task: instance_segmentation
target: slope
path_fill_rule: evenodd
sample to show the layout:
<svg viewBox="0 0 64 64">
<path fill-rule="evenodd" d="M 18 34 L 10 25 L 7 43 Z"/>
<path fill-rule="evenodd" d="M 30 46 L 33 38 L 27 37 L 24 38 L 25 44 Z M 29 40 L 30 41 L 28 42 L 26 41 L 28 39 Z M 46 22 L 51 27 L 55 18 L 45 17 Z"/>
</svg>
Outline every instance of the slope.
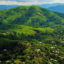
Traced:
<svg viewBox="0 0 64 64">
<path fill-rule="evenodd" d="M 63 21 L 64 21 L 63 16 L 62 14 L 52 12 L 40 7 L 34 6 L 29 7 L 31 6 L 27 7 L 20 7 L 8 10 L 0 11 L 0 64 L 51 64 L 49 63 L 56 64 L 63 64 L 64 62 L 64 33 Z M 51 27 L 55 27 L 56 28 L 51 28 Z M 62 27 L 60 26 L 62 25 Z M 63 28 L 62 30 L 61 28 L 62 28 Z M 37 27 L 39 28 L 36 28 Z"/>
<path fill-rule="evenodd" d="M 55 27 L 61 25 L 63 25 L 64 24 L 64 20 L 63 17 L 55 13 L 45 9 L 41 7 L 35 6 L 21 6 L 23 7 L 19 7 L 12 9 L 8 10 L 0 11 L 0 24 L 17 24 L 30 26 L 37 27 Z"/>
</svg>

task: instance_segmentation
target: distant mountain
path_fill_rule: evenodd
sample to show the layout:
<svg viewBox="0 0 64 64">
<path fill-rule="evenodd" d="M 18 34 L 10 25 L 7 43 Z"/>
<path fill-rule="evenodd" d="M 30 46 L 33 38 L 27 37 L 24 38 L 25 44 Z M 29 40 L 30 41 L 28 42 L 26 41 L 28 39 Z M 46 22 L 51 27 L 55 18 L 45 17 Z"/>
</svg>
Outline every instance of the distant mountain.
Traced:
<svg viewBox="0 0 64 64">
<path fill-rule="evenodd" d="M 49 10 L 56 12 L 64 13 L 64 4 L 59 3 L 56 3 L 52 4 L 45 4 L 39 5 L 37 6 L 43 7 Z"/>
<path fill-rule="evenodd" d="M 60 14 L 63 16 L 61 16 L 58 14 L 50 11 L 44 8 L 37 6 L 19 6 L 21 7 L 13 8 L 14 9 L 0 11 L 0 24 L 4 23 L 5 24 L 18 24 L 30 26 L 37 27 L 49 27 L 47 26 L 54 27 L 59 25 L 63 25 L 64 23 L 63 15 L 64 17 L 64 15 Z"/>
<path fill-rule="evenodd" d="M 37 5 L 44 8 L 48 8 L 54 6 L 59 5 L 59 3 L 56 3 L 52 4 L 45 4 Z"/>
<path fill-rule="evenodd" d="M 49 10 L 57 12 L 64 13 L 64 4 L 59 4 L 61 5 L 52 6 L 48 8 Z"/>
<path fill-rule="evenodd" d="M 18 7 L 18 5 L 0 5 L 0 10 L 9 9 L 16 7 Z"/>
<path fill-rule="evenodd" d="M 47 9 L 52 11 L 57 12 L 64 13 L 64 4 L 56 3 L 52 4 L 47 4 L 37 5 L 39 6 Z M 0 10 L 11 9 L 19 6 L 20 5 L 0 5 Z"/>
</svg>

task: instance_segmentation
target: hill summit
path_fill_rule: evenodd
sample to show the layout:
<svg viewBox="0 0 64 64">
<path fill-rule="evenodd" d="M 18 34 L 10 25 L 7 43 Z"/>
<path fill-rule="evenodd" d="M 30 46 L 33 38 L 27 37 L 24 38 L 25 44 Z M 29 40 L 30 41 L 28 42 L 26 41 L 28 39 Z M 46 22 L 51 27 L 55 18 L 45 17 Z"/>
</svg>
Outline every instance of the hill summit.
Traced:
<svg viewBox="0 0 64 64">
<path fill-rule="evenodd" d="M 44 8 L 43 8 L 36 6 L 20 6 L 22 7 L 18 7 L 8 10 L 6 10 L 0 11 L 0 24 L 18 24 L 30 26 L 37 27 L 44 27 L 45 25 L 45 27 L 49 26 L 53 27 L 54 25 L 57 26 L 61 24 L 62 25 L 64 24 L 63 20 L 64 21 L 63 17 L 62 17 L 56 13 L 50 11 Z"/>
</svg>

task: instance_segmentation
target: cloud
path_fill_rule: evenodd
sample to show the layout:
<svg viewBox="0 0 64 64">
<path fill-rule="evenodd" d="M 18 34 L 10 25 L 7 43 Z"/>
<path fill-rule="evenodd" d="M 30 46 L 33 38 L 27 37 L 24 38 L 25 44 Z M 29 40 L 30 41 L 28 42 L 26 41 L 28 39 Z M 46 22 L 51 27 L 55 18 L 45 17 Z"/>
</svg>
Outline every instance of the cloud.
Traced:
<svg viewBox="0 0 64 64">
<path fill-rule="evenodd" d="M 33 2 L 24 2 L 12 1 L 0 1 L 0 5 L 5 5 L 3 4 L 10 5 L 31 5 L 42 4 L 42 2 L 35 2 L 37 1 Z"/>
<path fill-rule="evenodd" d="M 64 0 L 0 0 L 0 5 L 5 5 L 3 4 L 8 5 L 33 5 L 40 4 L 53 3 L 64 3 Z"/>
</svg>

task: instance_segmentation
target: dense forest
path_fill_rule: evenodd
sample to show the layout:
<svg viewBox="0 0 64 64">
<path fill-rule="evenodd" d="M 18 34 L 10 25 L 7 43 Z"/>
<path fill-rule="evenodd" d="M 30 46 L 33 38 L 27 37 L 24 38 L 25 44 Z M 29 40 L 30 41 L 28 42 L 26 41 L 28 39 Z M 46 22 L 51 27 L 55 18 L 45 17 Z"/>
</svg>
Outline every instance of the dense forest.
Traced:
<svg viewBox="0 0 64 64">
<path fill-rule="evenodd" d="M 6 10 L 0 11 L 0 64 L 64 64 L 64 14 L 56 13 L 57 12 L 52 12 L 43 8 L 36 6 L 24 6 L 20 7 L 17 7 L 12 9 L 8 9 Z"/>
</svg>

